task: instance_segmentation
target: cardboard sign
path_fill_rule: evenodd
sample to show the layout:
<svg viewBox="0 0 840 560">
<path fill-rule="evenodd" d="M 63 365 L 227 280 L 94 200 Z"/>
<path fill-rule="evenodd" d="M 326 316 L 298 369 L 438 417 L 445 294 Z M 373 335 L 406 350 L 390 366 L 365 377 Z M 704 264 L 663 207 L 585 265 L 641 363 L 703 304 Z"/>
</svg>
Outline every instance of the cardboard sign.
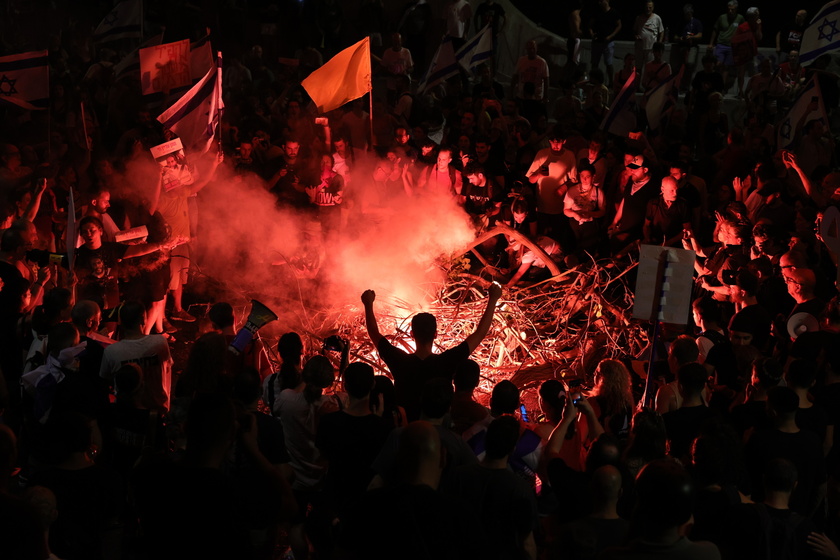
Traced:
<svg viewBox="0 0 840 560">
<path fill-rule="evenodd" d="M 688 317 L 694 280 L 694 264 L 696 257 L 695 251 L 651 245 L 641 245 L 640 258 L 635 294 L 633 317 L 644 320 L 659 320 L 667 323 L 686 324 Z"/>
<path fill-rule="evenodd" d="M 152 155 L 161 167 L 161 171 L 163 179 L 163 188 L 166 193 L 179 187 L 192 184 L 194 180 L 191 170 L 188 165 L 182 143 L 180 138 L 176 138 L 162 144 L 155 146 L 150 149 Z"/>
<path fill-rule="evenodd" d="M 141 85 L 143 95 L 161 92 L 166 93 L 173 89 L 191 85 L 192 81 L 190 55 L 190 41 L 185 39 L 181 41 L 148 47 L 140 49 Z"/>
</svg>

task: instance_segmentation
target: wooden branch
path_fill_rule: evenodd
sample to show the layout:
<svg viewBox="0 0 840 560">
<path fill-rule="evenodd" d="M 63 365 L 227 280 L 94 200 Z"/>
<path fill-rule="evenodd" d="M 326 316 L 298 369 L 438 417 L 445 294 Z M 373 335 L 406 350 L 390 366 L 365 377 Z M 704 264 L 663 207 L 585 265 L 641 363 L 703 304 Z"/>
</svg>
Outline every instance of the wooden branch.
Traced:
<svg viewBox="0 0 840 560">
<path fill-rule="evenodd" d="M 503 224 L 497 224 L 495 227 L 483 233 L 474 239 L 466 248 L 463 252 L 472 251 L 477 246 L 487 240 L 497 236 L 503 234 L 519 242 L 526 247 L 539 256 L 554 277 L 561 275 L 561 271 L 557 265 L 540 246 L 519 232 Z"/>
</svg>

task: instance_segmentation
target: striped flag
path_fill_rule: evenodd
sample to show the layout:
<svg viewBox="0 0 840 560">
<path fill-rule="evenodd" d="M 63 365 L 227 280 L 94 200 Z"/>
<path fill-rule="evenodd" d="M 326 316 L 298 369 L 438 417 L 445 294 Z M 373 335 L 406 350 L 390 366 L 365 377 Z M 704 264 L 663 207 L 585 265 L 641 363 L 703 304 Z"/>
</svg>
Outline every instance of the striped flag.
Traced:
<svg viewBox="0 0 840 560">
<path fill-rule="evenodd" d="M 634 70 L 633 74 L 629 77 L 619 93 L 613 101 L 608 112 L 605 116 L 601 124 L 600 128 L 605 132 L 621 136 L 625 136 L 630 132 L 634 131 L 637 125 L 636 115 L 634 111 L 635 105 L 635 94 L 637 87 L 639 76 L 638 72 Z"/>
<path fill-rule="evenodd" d="M 39 110 L 48 108 L 49 102 L 49 80 L 48 51 L 34 51 L 0 58 L 0 100 L 10 103 L 27 110 Z"/>
<path fill-rule="evenodd" d="M 678 97 L 678 89 L 684 73 L 685 65 L 682 65 L 678 73 L 672 74 L 655 88 L 646 94 L 647 101 L 645 110 L 650 130 L 657 130 L 665 117 L 675 104 Z"/>
<path fill-rule="evenodd" d="M 493 48 L 492 33 L 489 23 L 471 39 L 464 44 L 455 54 L 455 58 L 463 68 L 469 71 L 493 57 Z"/>
<path fill-rule="evenodd" d="M 94 32 L 94 41 L 98 43 L 102 43 L 125 38 L 141 38 L 142 20 L 142 0 L 124 0 L 111 10 L 100 23 Z"/>
<path fill-rule="evenodd" d="M 455 54 L 453 45 L 450 37 L 446 35 L 434 56 L 428 70 L 418 86 L 417 93 L 423 93 L 429 89 L 434 87 L 449 78 L 459 73 L 458 63 Z"/>
<path fill-rule="evenodd" d="M 218 53 L 216 66 L 208 71 L 204 78 L 195 85 L 182 97 L 156 119 L 167 129 L 171 130 L 179 136 L 185 149 L 191 153 L 205 153 L 211 148 L 224 108 L 222 97 L 222 53 Z"/>
<path fill-rule="evenodd" d="M 828 125 L 827 113 L 818 82 L 814 75 L 806 84 L 782 122 L 778 125 L 777 134 L 777 148 L 782 149 L 787 148 L 794 142 L 796 134 L 796 128 L 800 122 L 804 125 L 810 121 L 822 119 L 824 124 Z"/>
<path fill-rule="evenodd" d="M 826 53 L 840 49 L 840 0 L 835 0 L 822 6 L 803 33 L 801 41 L 799 58 L 801 63 L 807 63 Z"/>
</svg>

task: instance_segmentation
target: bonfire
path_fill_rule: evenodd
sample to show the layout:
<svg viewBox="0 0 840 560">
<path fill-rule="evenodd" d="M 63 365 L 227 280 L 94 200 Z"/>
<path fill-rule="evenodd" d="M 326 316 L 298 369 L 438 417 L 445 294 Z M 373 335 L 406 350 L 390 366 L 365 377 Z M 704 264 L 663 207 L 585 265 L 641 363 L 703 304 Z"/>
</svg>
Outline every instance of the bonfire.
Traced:
<svg viewBox="0 0 840 560">
<path fill-rule="evenodd" d="M 483 378 L 478 392 L 488 394 L 495 383 L 508 378 L 528 393 L 547 378 L 582 378 L 589 381 L 597 363 L 604 358 L 636 358 L 642 354 L 649 342 L 647 323 L 632 320 L 633 290 L 629 273 L 638 265 L 634 261 L 598 260 L 593 260 L 565 270 L 552 266 L 552 277 L 539 283 L 520 288 L 506 289 L 499 303 L 490 331 L 471 357 L 480 364 Z M 466 250 L 436 262 L 447 272 L 446 281 L 435 287 L 433 301 L 425 310 L 434 314 L 438 320 L 437 352 L 458 344 L 476 328 L 486 304 L 486 294 L 490 281 L 485 276 L 467 272 L 463 257 L 488 238 L 509 231 L 502 227 L 479 236 Z M 367 337 L 361 304 L 338 310 L 325 310 L 307 313 L 302 330 L 316 346 L 328 335 L 337 334 L 350 342 L 352 360 L 365 361 L 384 374 L 388 371 Z M 376 313 L 380 329 L 397 346 L 410 352 L 414 350 L 410 332 L 410 320 L 416 309 L 406 302 L 392 298 L 377 298 Z M 527 242 L 533 250 L 542 251 L 537 245 Z"/>
</svg>

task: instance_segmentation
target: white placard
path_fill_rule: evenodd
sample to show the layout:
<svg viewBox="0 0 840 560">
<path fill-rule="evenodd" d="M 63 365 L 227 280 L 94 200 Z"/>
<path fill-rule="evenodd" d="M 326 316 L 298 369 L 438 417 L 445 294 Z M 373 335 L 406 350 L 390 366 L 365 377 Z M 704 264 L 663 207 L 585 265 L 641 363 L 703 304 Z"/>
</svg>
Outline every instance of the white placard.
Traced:
<svg viewBox="0 0 840 560">
<path fill-rule="evenodd" d="M 696 257 L 695 251 L 651 245 L 641 245 L 640 255 L 633 313 L 634 318 L 649 320 L 659 311 L 658 316 L 664 322 L 678 324 L 686 324 L 689 312 L 694 281 L 694 264 Z"/>
</svg>

